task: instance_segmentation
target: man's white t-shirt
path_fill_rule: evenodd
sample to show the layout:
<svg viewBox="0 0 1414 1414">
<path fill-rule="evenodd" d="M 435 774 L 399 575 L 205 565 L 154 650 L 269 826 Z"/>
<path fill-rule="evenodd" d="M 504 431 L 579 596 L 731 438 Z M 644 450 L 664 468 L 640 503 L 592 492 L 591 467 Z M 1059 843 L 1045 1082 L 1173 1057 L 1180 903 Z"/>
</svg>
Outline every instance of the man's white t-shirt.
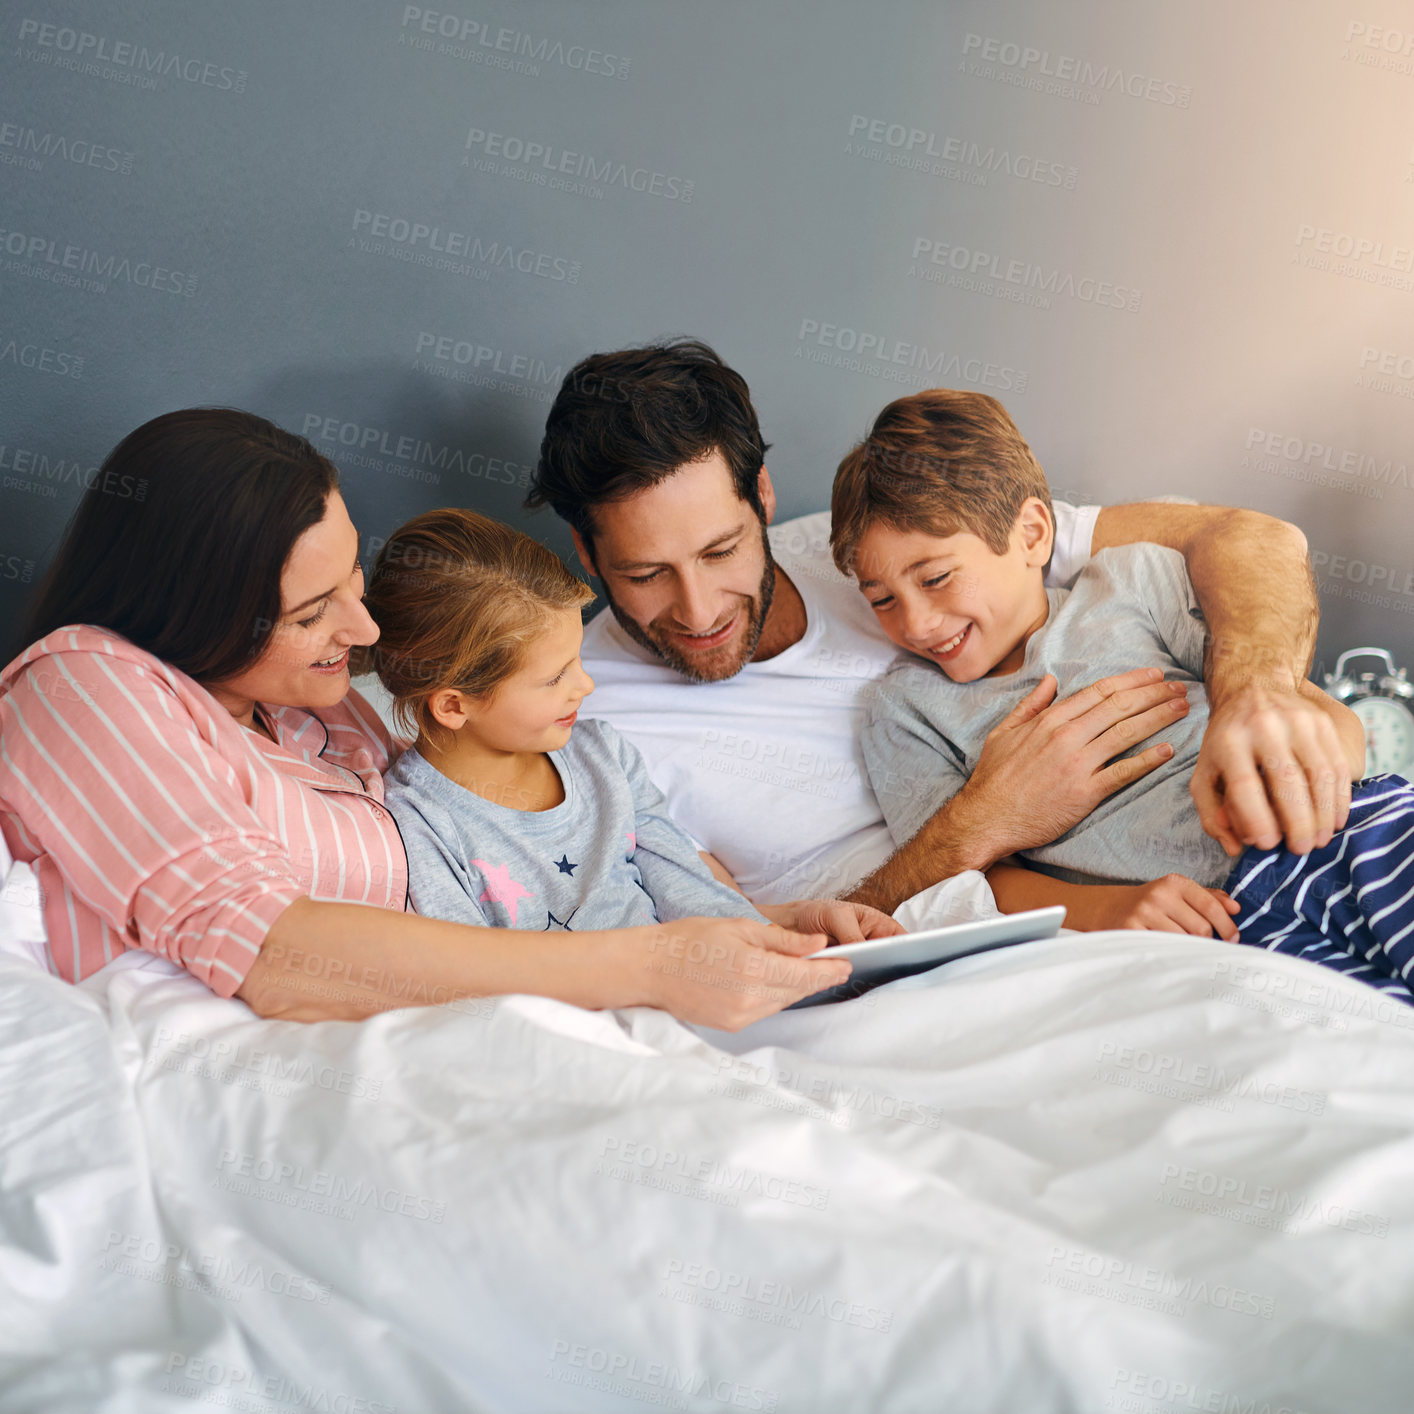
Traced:
<svg viewBox="0 0 1414 1414">
<path fill-rule="evenodd" d="M 640 750 L 673 818 L 726 866 L 750 898 L 759 903 L 839 895 L 892 854 L 892 839 L 870 785 L 859 743 L 863 694 L 898 656 L 857 587 L 834 567 L 829 548 L 829 513 L 821 511 L 769 528 L 772 553 L 802 596 L 808 621 L 803 639 L 767 661 L 749 663 L 730 680 L 693 684 L 632 640 L 606 610 L 586 626 L 581 662 L 597 686 L 580 711 L 608 721 Z M 1098 507 L 1056 503 L 1056 545 L 1045 583 L 1065 588 L 1088 560 Z"/>
</svg>

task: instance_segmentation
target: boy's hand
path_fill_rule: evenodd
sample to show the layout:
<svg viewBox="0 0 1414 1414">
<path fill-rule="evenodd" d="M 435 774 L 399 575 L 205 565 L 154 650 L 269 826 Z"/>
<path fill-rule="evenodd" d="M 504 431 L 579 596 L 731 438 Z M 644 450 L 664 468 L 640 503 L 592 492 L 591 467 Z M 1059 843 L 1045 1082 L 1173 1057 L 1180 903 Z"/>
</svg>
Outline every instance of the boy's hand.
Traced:
<svg viewBox="0 0 1414 1414">
<path fill-rule="evenodd" d="M 1092 886 L 1083 891 L 1088 896 L 1082 909 L 1069 906 L 1067 925 L 1085 930 L 1120 929 L 1144 929 L 1210 937 L 1215 933 L 1224 940 L 1235 941 L 1239 935 L 1231 917 L 1240 911 L 1240 905 L 1220 889 L 1208 889 L 1181 875 L 1171 874 L 1151 882 L 1134 886 Z"/>
</svg>

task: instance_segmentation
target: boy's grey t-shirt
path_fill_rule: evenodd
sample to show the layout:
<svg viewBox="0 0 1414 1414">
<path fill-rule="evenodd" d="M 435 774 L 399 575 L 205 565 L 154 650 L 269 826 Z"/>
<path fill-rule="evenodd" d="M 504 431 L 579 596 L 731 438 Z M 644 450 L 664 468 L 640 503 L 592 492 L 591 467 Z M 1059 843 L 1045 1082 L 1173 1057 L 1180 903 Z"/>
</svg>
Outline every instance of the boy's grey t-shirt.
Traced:
<svg viewBox="0 0 1414 1414">
<path fill-rule="evenodd" d="M 1048 672 L 1056 675 L 1060 699 L 1102 678 L 1138 667 L 1163 667 L 1165 679 L 1189 682 L 1187 715 L 1123 754 L 1132 755 L 1164 740 L 1174 745 L 1174 755 L 1148 775 L 1103 800 L 1090 815 L 1051 844 L 1023 852 L 1024 858 L 1058 877 L 1084 883 L 1148 881 L 1173 871 L 1211 888 L 1222 884 L 1233 862 L 1203 830 L 1188 788 L 1209 716 L 1201 674 L 1206 629 L 1181 554 L 1161 546 L 1138 544 L 1102 550 L 1091 559 L 1070 590 L 1048 590 L 1049 619 L 1028 639 L 1023 666 L 1014 674 L 958 685 L 932 663 L 902 658 L 880 681 L 867 708 L 861 743 L 871 781 L 897 845 L 907 841 L 970 777 L 987 735 Z"/>
<path fill-rule="evenodd" d="M 412 747 L 402 754 L 384 776 L 386 804 L 397 822 L 408 856 L 410 897 L 419 914 L 473 925 L 575 931 L 624 927 L 697 916 L 762 918 L 746 898 L 718 881 L 700 858 L 687 835 L 666 816 L 664 797 L 651 782 L 638 751 L 604 722 L 586 721 L 577 724 L 566 747 L 548 754 L 561 779 L 565 799 L 544 812 L 521 811 L 483 799 L 443 775 Z"/>
</svg>

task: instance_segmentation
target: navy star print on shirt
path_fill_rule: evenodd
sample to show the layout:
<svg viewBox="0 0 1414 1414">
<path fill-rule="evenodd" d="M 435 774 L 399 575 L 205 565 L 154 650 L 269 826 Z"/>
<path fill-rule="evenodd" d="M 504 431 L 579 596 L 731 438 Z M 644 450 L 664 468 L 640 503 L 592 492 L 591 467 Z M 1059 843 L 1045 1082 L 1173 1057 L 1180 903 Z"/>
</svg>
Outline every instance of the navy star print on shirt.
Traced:
<svg viewBox="0 0 1414 1414">
<path fill-rule="evenodd" d="M 556 862 L 556 866 L 561 874 L 566 874 L 572 876 L 574 869 L 578 867 L 578 863 L 570 863 L 567 859 L 567 855 L 562 855 L 561 860 Z"/>
</svg>

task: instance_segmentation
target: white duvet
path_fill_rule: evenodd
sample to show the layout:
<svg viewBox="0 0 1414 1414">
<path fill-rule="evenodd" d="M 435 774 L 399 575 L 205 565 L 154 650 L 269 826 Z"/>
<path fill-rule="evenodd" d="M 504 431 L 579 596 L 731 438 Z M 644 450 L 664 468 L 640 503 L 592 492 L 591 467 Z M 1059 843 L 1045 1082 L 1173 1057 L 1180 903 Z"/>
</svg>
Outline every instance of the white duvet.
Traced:
<svg viewBox="0 0 1414 1414">
<path fill-rule="evenodd" d="M 1141 933 L 1069 936 L 965 960 L 850 1003 L 784 1014 L 734 1036 L 695 1032 L 650 1009 L 595 1014 L 530 996 L 392 1013 L 361 1024 L 266 1023 L 155 958 L 127 957 L 79 989 L 47 975 L 25 954 L 23 912 L 11 906 L 0 970 L 0 1411 L 220 1409 L 347 1414 L 674 1409 L 1022 1414 L 1290 1410 L 1396 1414 L 1414 1401 L 1414 1010 L 1309 964 L 1230 945 Z"/>
</svg>

